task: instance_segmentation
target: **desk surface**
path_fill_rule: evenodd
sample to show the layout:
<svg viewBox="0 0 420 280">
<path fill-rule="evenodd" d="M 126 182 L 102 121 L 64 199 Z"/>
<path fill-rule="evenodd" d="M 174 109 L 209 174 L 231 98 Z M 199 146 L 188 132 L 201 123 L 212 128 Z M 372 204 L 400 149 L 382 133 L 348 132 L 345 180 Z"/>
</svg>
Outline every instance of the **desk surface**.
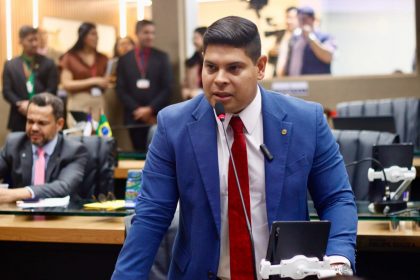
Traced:
<svg viewBox="0 0 420 280">
<path fill-rule="evenodd" d="M 83 217 L 73 216 L 49 217 L 45 220 L 34 220 L 33 217 L 27 216 L 0 215 L 0 241 L 20 241 L 41 242 L 64 243 L 77 243 L 100 244 L 122 244 L 124 241 L 124 222 L 122 217 Z"/>
<path fill-rule="evenodd" d="M 125 232 L 123 218 L 119 217 L 79 217 L 75 216 L 57 217 L 50 217 L 46 220 L 34 220 L 30 217 L 24 216 L 0 215 L 0 241 L 17 241 L 40 242 L 63 243 L 107 244 L 123 244 Z M 380 249 L 386 244 L 394 244 L 393 249 L 397 246 L 408 246 L 412 249 L 420 249 L 420 229 L 415 229 L 410 226 L 414 223 L 409 222 L 397 231 L 389 231 L 389 222 L 385 221 L 359 221 L 358 226 L 358 247 L 367 247 L 371 248 L 376 246 Z"/>
</svg>

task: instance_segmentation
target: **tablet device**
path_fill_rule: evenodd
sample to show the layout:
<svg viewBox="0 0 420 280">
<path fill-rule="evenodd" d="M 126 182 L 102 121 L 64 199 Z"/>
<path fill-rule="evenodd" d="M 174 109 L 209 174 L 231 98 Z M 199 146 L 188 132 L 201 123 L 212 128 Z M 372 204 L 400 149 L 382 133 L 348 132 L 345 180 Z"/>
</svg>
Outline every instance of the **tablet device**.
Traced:
<svg viewBox="0 0 420 280">
<path fill-rule="evenodd" d="M 316 257 L 321 260 L 325 256 L 329 235 L 331 223 L 328 221 L 277 221 L 272 224 L 266 258 L 272 264 L 279 264 L 281 260 L 290 259 L 297 255 L 303 255 L 307 257 Z"/>
</svg>

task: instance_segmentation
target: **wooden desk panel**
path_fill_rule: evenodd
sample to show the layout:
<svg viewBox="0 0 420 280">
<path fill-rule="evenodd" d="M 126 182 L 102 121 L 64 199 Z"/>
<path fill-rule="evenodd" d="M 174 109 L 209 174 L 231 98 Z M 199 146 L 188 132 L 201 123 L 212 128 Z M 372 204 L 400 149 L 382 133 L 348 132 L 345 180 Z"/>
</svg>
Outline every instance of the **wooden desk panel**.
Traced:
<svg viewBox="0 0 420 280">
<path fill-rule="evenodd" d="M 73 216 L 47 217 L 47 220 L 41 221 L 34 220 L 29 216 L 0 215 L 0 241 L 16 241 L 72 243 L 103 244 L 122 244 L 124 241 L 124 218 L 120 217 L 83 217 Z"/>
</svg>

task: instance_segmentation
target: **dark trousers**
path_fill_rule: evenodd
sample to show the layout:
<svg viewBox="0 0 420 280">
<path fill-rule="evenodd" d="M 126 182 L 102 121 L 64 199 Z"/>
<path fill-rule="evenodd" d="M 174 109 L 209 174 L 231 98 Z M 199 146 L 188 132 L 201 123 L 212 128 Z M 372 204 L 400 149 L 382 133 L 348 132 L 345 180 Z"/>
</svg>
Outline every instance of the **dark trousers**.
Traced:
<svg viewBox="0 0 420 280">
<path fill-rule="evenodd" d="M 149 127 L 142 127 L 138 128 L 133 128 L 129 129 L 129 132 L 131 140 L 134 150 L 140 152 L 145 153 L 147 150 L 147 137 L 149 129 Z"/>
</svg>

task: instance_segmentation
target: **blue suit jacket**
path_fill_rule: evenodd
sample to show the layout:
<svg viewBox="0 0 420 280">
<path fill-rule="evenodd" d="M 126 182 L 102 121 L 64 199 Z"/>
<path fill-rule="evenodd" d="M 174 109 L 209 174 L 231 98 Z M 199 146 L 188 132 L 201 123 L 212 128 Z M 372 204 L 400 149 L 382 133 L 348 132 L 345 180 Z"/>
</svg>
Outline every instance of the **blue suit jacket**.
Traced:
<svg viewBox="0 0 420 280">
<path fill-rule="evenodd" d="M 179 199 L 180 205 L 179 229 L 175 241 L 169 275 L 169 279 L 204 279 L 217 273 L 220 250 L 220 232 L 221 222 L 216 120 L 212 108 L 205 97 L 201 95 L 192 100 L 168 107 L 160 112 L 158 118 L 158 127 L 149 149 L 143 175 L 143 187 L 138 199 L 135 218 L 116 265 L 113 279 L 146 279 L 162 237 L 170 224 Z M 269 225 L 278 220 L 308 220 L 307 191 L 309 189 L 320 218 L 331 221 L 332 225 L 326 255 L 339 255 L 347 257 L 354 267 L 357 216 L 354 198 L 337 144 L 331 133 L 324 117 L 322 107 L 318 104 L 308 102 L 261 89 L 264 132 L 264 142 L 275 158 L 272 162 L 265 162 L 266 204 Z M 287 130 L 286 134 L 281 133 L 283 129 Z"/>
</svg>

